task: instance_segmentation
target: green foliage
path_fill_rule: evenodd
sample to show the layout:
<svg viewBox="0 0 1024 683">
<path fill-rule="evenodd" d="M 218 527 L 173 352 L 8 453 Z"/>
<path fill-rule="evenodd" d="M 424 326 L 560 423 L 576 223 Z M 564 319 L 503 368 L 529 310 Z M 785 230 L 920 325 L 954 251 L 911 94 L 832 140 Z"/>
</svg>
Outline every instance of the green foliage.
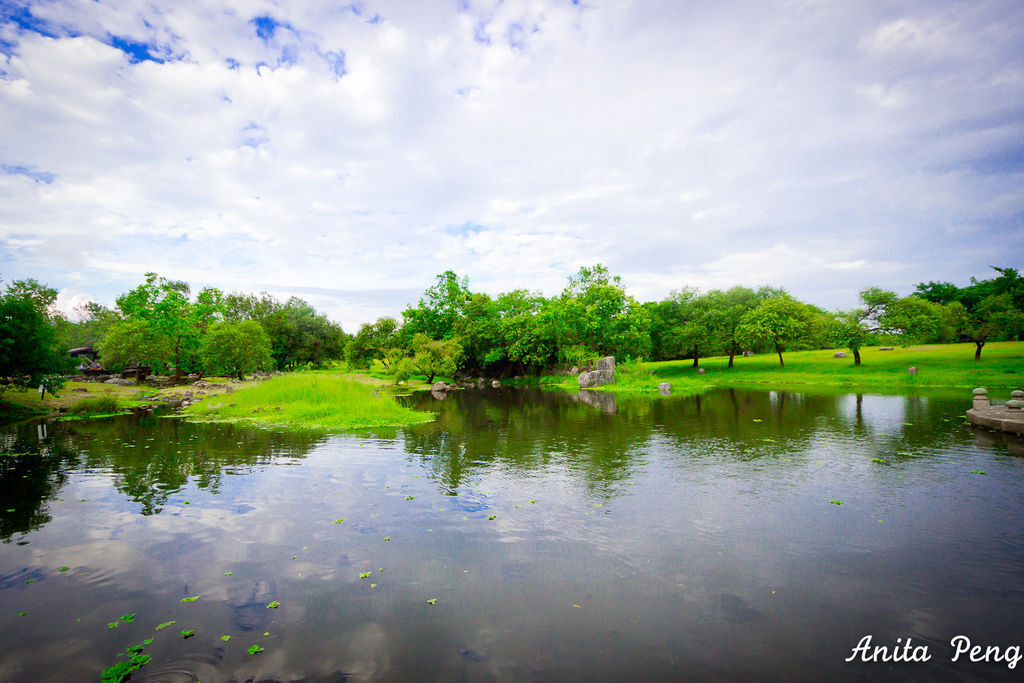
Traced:
<svg viewBox="0 0 1024 683">
<path fill-rule="evenodd" d="M 454 374 L 462 349 L 458 339 L 438 340 L 432 339 L 422 334 L 417 334 L 413 339 L 411 344 L 413 356 L 404 358 L 397 363 L 395 372 L 396 378 L 406 379 L 413 374 L 424 375 L 429 383 L 433 383 L 435 376 L 440 375 L 450 376 Z"/>
<path fill-rule="evenodd" d="M 219 322 L 212 324 L 202 341 L 200 353 L 204 369 L 210 374 L 234 376 L 242 379 L 246 373 L 251 373 L 257 370 L 268 370 L 274 365 L 270 353 L 270 341 L 263 329 L 257 322 L 250 320 L 235 322 Z"/>
<path fill-rule="evenodd" d="M 379 361 L 385 369 L 389 369 L 396 356 L 401 355 L 397 350 L 399 343 L 396 334 L 398 327 L 397 321 L 390 317 L 381 317 L 374 324 L 364 323 L 353 337 L 345 345 L 345 359 L 353 368 L 368 369 L 373 361 Z"/>
<path fill-rule="evenodd" d="M 808 306 L 785 294 L 764 299 L 741 317 L 738 329 L 739 338 L 742 342 L 752 345 L 760 343 L 770 344 L 778 354 L 780 367 L 784 367 L 782 352 L 787 346 L 796 345 L 810 333 L 810 311 Z"/>
<path fill-rule="evenodd" d="M 417 334 L 422 334 L 432 339 L 438 340 L 447 339 L 455 335 L 455 323 L 464 313 L 470 298 L 467 277 L 460 278 L 453 271 L 449 270 L 437 276 L 435 284 L 426 290 L 415 308 L 410 307 L 403 311 L 403 332 L 408 339 Z"/>
<path fill-rule="evenodd" d="M 156 368 L 165 363 L 172 353 L 169 340 L 163 335 L 149 322 L 140 318 L 130 318 L 121 320 L 111 325 L 98 346 L 98 350 L 107 368 L 112 369 L 133 365 L 148 365 Z"/>
<path fill-rule="evenodd" d="M 14 282 L 0 298 L 0 392 L 9 387 L 24 389 L 38 387 L 48 375 L 59 373 L 69 365 L 67 357 L 58 349 L 55 333 L 45 310 L 52 303 L 52 299 L 47 292 L 54 292 L 50 290 L 40 293 L 41 286 L 33 280 Z M 51 380 L 49 386 L 54 389 L 56 384 Z M 34 283 L 31 287 L 25 283 Z"/>
</svg>

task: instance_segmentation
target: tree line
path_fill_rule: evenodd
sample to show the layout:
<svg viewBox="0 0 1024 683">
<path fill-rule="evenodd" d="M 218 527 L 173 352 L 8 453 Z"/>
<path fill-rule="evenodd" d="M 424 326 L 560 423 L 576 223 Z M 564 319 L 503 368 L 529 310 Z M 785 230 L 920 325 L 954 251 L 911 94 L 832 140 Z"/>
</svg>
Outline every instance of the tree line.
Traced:
<svg viewBox="0 0 1024 683">
<path fill-rule="evenodd" d="M 598 356 L 652 360 L 692 359 L 695 368 L 706 355 L 727 355 L 732 368 L 735 356 L 746 350 L 777 355 L 783 368 L 787 351 L 838 347 L 850 349 L 856 365 L 861 365 L 861 347 L 880 344 L 973 342 L 977 361 L 987 341 L 1019 338 L 1024 332 L 1024 280 L 1015 268 L 993 268 L 996 276 L 960 287 L 948 282 L 919 283 L 909 297 L 876 287 L 862 289 L 857 308 L 828 312 L 775 287 L 715 289 L 703 292 L 690 287 L 673 291 L 662 301 L 641 303 L 627 293 L 620 279 L 600 264 L 573 273 L 562 292 L 550 298 L 521 288 L 493 296 L 470 290 L 468 279 L 449 270 L 439 274 L 416 303 L 403 310 L 400 318 L 382 317 L 349 335 L 303 300 L 294 297 L 282 302 L 268 293 L 250 294 L 206 288 L 193 295 L 189 284 L 148 273 L 143 283 L 118 297 L 113 308 L 89 302 L 72 321 L 55 310 L 56 290 L 32 279 L 13 281 L 0 294 L 0 387 L 58 387 L 59 376 L 74 369 L 67 350 L 92 345 L 109 371 L 139 364 L 161 374 L 197 373 L 240 376 L 258 370 L 290 370 L 344 360 L 353 368 L 381 367 L 398 379 L 456 374 L 498 376 L 535 374 L 587 363 Z"/>
</svg>

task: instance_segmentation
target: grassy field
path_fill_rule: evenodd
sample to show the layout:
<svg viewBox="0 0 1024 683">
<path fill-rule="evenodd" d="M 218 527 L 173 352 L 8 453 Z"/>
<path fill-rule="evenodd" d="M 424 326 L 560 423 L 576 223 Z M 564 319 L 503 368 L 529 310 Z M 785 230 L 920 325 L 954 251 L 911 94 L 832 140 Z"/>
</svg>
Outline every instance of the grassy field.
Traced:
<svg viewBox="0 0 1024 683">
<path fill-rule="evenodd" d="M 854 366 L 852 357 L 840 359 L 833 357 L 837 350 L 808 351 L 784 353 L 785 368 L 780 368 L 777 355 L 771 354 L 734 358 L 734 368 L 727 368 L 728 357 L 711 357 L 699 361 L 706 374 L 699 375 L 690 360 L 618 365 L 616 369 L 616 383 L 602 388 L 619 392 L 655 392 L 660 382 L 671 382 L 673 394 L 697 392 L 717 386 L 763 386 L 767 388 L 802 387 L 826 387 L 870 390 L 877 392 L 902 392 L 919 388 L 971 389 L 986 386 L 995 397 L 1024 386 L 1024 342 L 998 342 L 985 345 L 980 362 L 974 362 L 974 344 L 928 345 L 881 351 L 876 347 L 862 349 L 862 366 Z M 561 380 L 556 386 L 572 390 L 578 387 L 575 376 Z M 913 376 L 906 371 L 915 366 L 919 373 Z"/>
<path fill-rule="evenodd" d="M 278 377 L 229 393 L 219 394 L 187 408 L 183 413 L 191 420 L 241 423 L 257 426 L 306 430 L 339 431 L 370 427 L 399 426 L 428 422 L 434 419 L 433 413 L 412 410 L 400 405 L 380 386 L 382 382 L 363 376 L 342 376 L 324 373 L 303 373 Z"/>
</svg>

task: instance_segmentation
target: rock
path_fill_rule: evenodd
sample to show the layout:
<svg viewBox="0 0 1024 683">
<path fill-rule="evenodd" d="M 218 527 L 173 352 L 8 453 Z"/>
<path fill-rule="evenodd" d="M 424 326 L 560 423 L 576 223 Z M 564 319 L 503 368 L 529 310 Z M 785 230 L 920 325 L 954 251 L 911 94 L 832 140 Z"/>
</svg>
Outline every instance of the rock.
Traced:
<svg viewBox="0 0 1024 683">
<path fill-rule="evenodd" d="M 588 372 L 582 372 L 578 377 L 578 383 L 581 388 L 587 388 L 609 384 L 614 382 L 614 372 L 606 370 L 596 370 Z"/>
<path fill-rule="evenodd" d="M 116 377 L 106 380 L 105 383 L 113 385 L 124 386 L 132 386 L 135 384 L 133 381 Z"/>
<path fill-rule="evenodd" d="M 443 382 L 438 381 L 434 383 L 431 387 L 431 392 L 436 391 L 443 392 L 448 390 L 448 386 Z"/>
<path fill-rule="evenodd" d="M 894 347 L 879 347 L 879 351 L 890 351 L 894 350 Z"/>
<path fill-rule="evenodd" d="M 225 390 L 226 393 L 230 393 L 234 391 L 234 388 L 231 386 L 227 386 Z"/>
<path fill-rule="evenodd" d="M 987 389 L 983 388 L 975 388 L 972 392 L 973 395 L 978 396 L 983 395 L 987 395 Z"/>
<path fill-rule="evenodd" d="M 258 413 L 262 412 L 263 408 L 258 406 L 254 409 L 253 409 L 252 413 Z"/>
<path fill-rule="evenodd" d="M 279 406 L 275 406 L 274 409 L 276 411 L 282 411 L 283 409 L 283 407 Z"/>
<path fill-rule="evenodd" d="M 706 373 L 706 372 L 705 368 L 700 368 L 697 370 L 697 374 L 702 375 Z"/>
<path fill-rule="evenodd" d="M 840 351 L 841 352 L 836 352 L 833 356 L 833 358 L 848 358 L 848 354 L 844 352 Z"/>
<path fill-rule="evenodd" d="M 918 370 L 916 366 L 912 366 L 908 368 L 907 373 L 911 375 L 916 375 L 918 374 Z"/>
<path fill-rule="evenodd" d="M 569 374 L 573 375 L 577 375 L 579 373 L 579 369 L 578 366 L 573 365 L 569 371 Z"/>
<path fill-rule="evenodd" d="M 501 386 L 501 382 L 497 379 L 492 379 L 491 384 L 492 388 L 500 388 Z"/>
<path fill-rule="evenodd" d="M 1024 391 L 1020 390 L 1015 390 L 1011 392 L 1011 399 L 1024 400 Z"/>
<path fill-rule="evenodd" d="M 614 374 L 615 366 L 615 360 L 614 356 L 607 356 L 598 360 L 596 364 L 596 370 L 599 371 L 606 370 Z"/>
<path fill-rule="evenodd" d="M 174 400 L 167 401 L 166 405 L 173 409 L 178 409 L 182 408 L 185 404 L 184 400 L 178 399 L 172 399 Z"/>
<path fill-rule="evenodd" d="M 430 393 L 433 398 L 437 400 L 445 400 L 447 397 L 447 392 L 442 390 L 437 390 L 431 389 Z"/>
<path fill-rule="evenodd" d="M 668 382 L 663 382 L 658 385 L 658 391 L 660 395 L 666 396 L 671 393 L 671 384 Z"/>
</svg>

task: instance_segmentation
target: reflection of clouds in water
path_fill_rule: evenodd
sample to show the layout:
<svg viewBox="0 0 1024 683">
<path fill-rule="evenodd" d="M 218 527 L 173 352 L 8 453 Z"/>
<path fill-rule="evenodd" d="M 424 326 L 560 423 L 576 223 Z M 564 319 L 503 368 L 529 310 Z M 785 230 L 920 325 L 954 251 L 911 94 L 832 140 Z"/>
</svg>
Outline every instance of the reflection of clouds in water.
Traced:
<svg viewBox="0 0 1024 683">
<path fill-rule="evenodd" d="M 862 395 L 847 394 L 837 397 L 837 410 L 840 415 L 852 424 L 860 424 L 879 433 L 898 432 L 902 430 L 906 421 L 907 397 L 898 396 Z"/>
</svg>

